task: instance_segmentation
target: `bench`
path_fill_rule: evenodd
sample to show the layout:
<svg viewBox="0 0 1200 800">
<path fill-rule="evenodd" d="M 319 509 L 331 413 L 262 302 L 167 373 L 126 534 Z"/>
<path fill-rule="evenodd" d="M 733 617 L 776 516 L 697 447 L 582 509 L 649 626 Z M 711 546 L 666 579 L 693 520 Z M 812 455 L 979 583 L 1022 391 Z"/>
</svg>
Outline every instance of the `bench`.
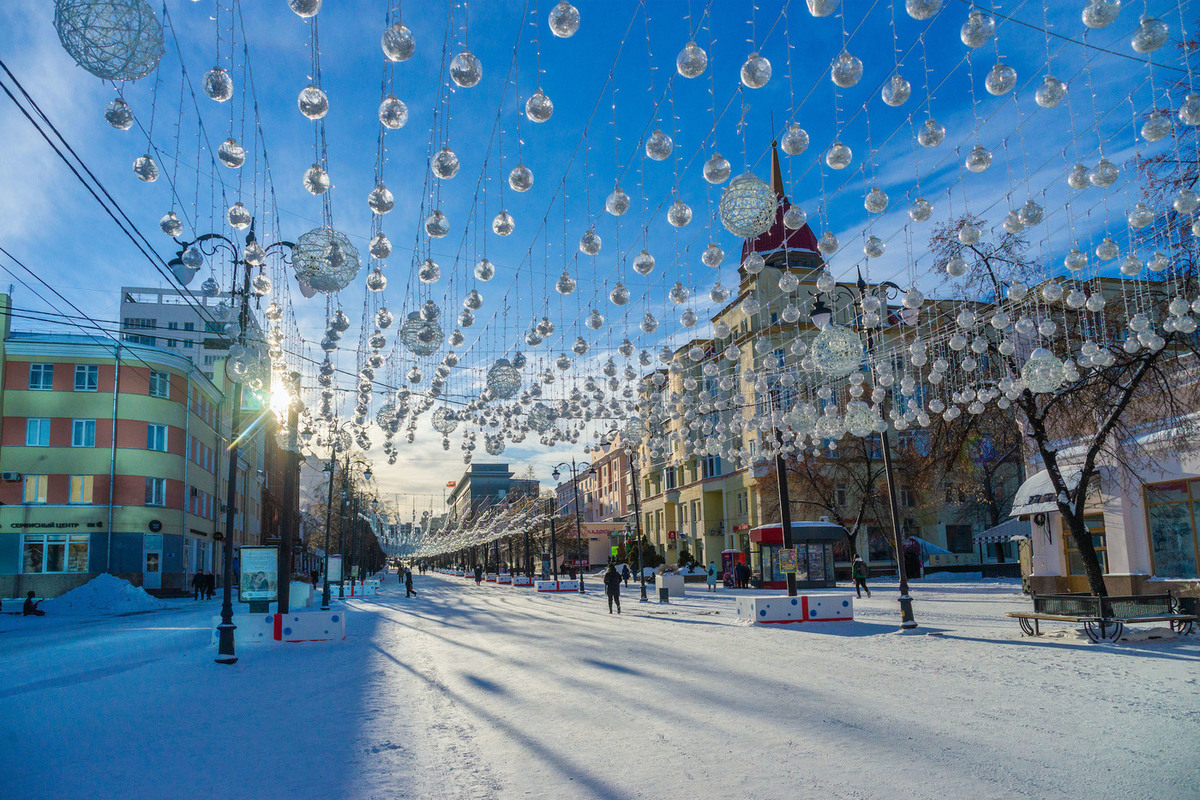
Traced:
<svg viewBox="0 0 1200 800">
<path fill-rule="evenodd" d="M 1095 643 L 1102 641 L 1115 642 L 1121 637 L 1125 624 L 1135 623 L 1168 622 L 1172 630 L 1182 634 L 1189 634 L 1199 618 L 1196 613 L 1185 613 L 1180 607 L 1179 601 L 1170 594 L 1098 597 L 1090 594 L 1064 594 L 1036 595 L 1032 595 L 1034 612 L 1007 612 L 1005 616 L 1017 619 L 1024 635 L 1034 636 L 1041 635 L 1040 621 L 1061 621 L 1082 624 L 1089 640 Z"/>
<path fill-rule="evenodd" d="M 0 601 L 0 613 L 11 614 L 22 614 L 25 600 L 25 598 L 2 598 Z M 34 598 L 35 603 L 39 603 L 47 598 L 38 598 Z"/>
</svg>

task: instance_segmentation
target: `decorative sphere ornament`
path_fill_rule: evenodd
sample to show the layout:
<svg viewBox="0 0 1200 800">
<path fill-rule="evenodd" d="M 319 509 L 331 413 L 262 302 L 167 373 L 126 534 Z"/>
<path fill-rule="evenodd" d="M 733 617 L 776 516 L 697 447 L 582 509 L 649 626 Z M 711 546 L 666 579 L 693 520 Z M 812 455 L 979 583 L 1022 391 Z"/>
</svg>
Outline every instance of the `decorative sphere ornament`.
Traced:
<svg viewBox="0 0 1200 800">
<path fill-rule="evenodd" d="M 246 157 L 246 150 L 239 144 L 235 138 L 230 137 L 221 144 L 218 148 L 217 155 L 219 160 L 226 166 L 232 169 L 240 168 L 244 164 Z"/>
<path fill-rule="evenodd" d="M 783 292 L 791 292 L 796 290 L 799 286 L 799 278 L 794 272 L 786 271 L 782 272 L 778 280 L 778 287 Z"/>
<path fill-rule="evenodd" d="M 1037 348 L 1032 352 L 1021 371 L 1021 378 L 1030 391 L 1037 393 L 1046 393 L 1054 391 L 1062 384 L 1064 377 L 1064 363 L 1046 348 Z"/>
<path fill-rule="evenodd" d="M 602 244 L 602 238 L 591 229 L 589 229 L 580 239 L 579 247 L 580 251 L 588 255 L 595 255 L 600 252 Z"/>
<path fill-rule="evenodd" d="M 690 295 L 688 291 L 680 281 L 676 281 L 674 285 L 667 295 L 673 304 L 680 305 L 687 301 Z"/>
<path fill-rule="evenodd" d="M 660 129 L 656 128 L 651 135 L 646 141 L 645 146 L 646 155 L 653 160 L 660 161 L 664 160 L 670 156 L 673 150 L 673 142 L 671 138 Z"/>
<path fill-rule="evenodd" d="M 1149 142 L 1156 142 L 1161 140 L 1170 134 L 1172 129 L 1172 124 L 1169 117 L 1155 110 L 1142 125 L 1141 134 L 1144 139 Z"/>
<path fill-rule="evenodd" d="M 977 144 L 972 149 L 965 159 L 965 165 L 968 170 L 973 173 L 980 173 L 988 169 L 992 162 L 992 154 L 988 149 L 981 145 Z"/>
<path fill-rule="evenodd" d="M 309 85 L 302 90 L 298 97 L 298 108 L 307 119 L 316 120 L 325 117 L 329 109 L 328 99 L 325 93 L 318 87 L 314 85 Z"/>
<path fill-rule="evenodd" d="M 703 169 L 703 173 L 705 180 L 711 184 L 716 185 L 728 180 L 731 174 L 731 167 L 730 162 L 718 153 L 714 153 L 705 163 Z"/>
<path fill-rule="evenodd" d="M 756 275 L 761 273 L 765 268 L 765 260 L 759 253 L 752 251 L 746 256 L 742 262 L 742 268 L 749 274 Z"/>
<path fill-rule="evenodd" d="M 440 209 L 436 209 L 425 221 L 425 229 L 428 235 L 434 238 L 442 238 L 448 235 L 450 228 L 448 219 Z"/>
<path fill-rule="evenodd" d="M 781 147 L 786 154 L 790 156 L 796 156 L 802 154 L 808 147 L 810 143 L 810 138 L 806 131 L 797 123 L 791 123 L 781 140 Z"/>
<path fill-rule="evenodd" d="M 1121 8 L 1122 0 L 1090 0 L 1083 10 L 1081 15 L 1083 23 L 1089 28 L 1098 29 L 1106 27 L 1116 20 Z"/>
<path fill-rule="evenodd" d="M 251 287 L 254 294 L 261 296 L 268 294 L 273 287 L 272 283 L 268 276 L 260 272 L 254 276 L 251 283 Z"/>
<path fill-rule="evenodd" d="M 217 102 L 225 102 L 231 98 L 234 90 L 232 78 L 226 70 L 219 66 L 215 66 L 204 74 L 202 82 L 203 89 L 206 95 Z"/>
<path fill-rule="evenodd" d="M 384 184 L 379 184 L 368 194 L 368 205 L 372 212 L 377 215 L 382 215 L 387 213 L 394 208 L 394 197 Z"/>
<path fill-rule="evenodd" d="M 234 205 L 229 208 L 227 212 L 227 220 L 230 225 L 236 229 L 243 230 L 249 227 L 252 220 L 250 212 L 241 201 L 237 201 Z"/>
<path fill-rule="evenodd" d="M 293 268 L 298 279 L 319 292 L 336 292 L 348 285 L 355 277 L 361 268 L 359 253 L 346 235 L 329 228 L 317 228 L 298 237 L 292 253 Z"/>
<path fill-rule="evenodd" d="M 921 129 L 917 134 L 918 142 L 921 146 L 929 148 L 938 146 L 945 140 L 945 128 L 935 120 L 931 118 L 926 120 Z"/>
<path fill-rule="evenodd" d="M 841 0 L 807 0 L 807 5 L 811 15 L 815 17 L 823 17 L 834 13 L 840 4 Z"/>
<path fill-rule="evenodd" d="M 469 88 L 478 84 L 482 76 L 482 65 L 478 58 L 468 51 L 464 50 L 452 59 L 450 67 L 450 75 L 455 84 L 464 88 Z"/>
<path fill-rule="evenodd" d="M 708 59 L 706 52 L 693 41 L 689 41 L 677 56 L 676 63 L 678 73 L 685 78 L 692 79 L 701 75 L 707 67 Z"/>
<path fill-rule="evenodd" d="M 415 54 L 415 39 L 410 29 L 402 24 L 396 23 L 385 30 L 381 38 L 381 47 L 386 57 L 392 62 L 401 62 L 409 60 Z"/>
<path fill-rule="evenodd" d="M 740 75 L 741 81 L 747 88 L 756 89 L 764 87 L 771 80 L 772 68 L 770 62 L 765 58 L 756 53 L 751 53 L 741 68 Z"/>
<path fill-rule="evenodd" d="M 730 291 L 718 281 L 710 291 L 709 295 L 711 300 L 718 305 L 722 305 L 727 302 L 730 296 Z"/>
<path fill-rule="evenodd" d="M 881 92 L 881 98 L 886 105 L 893 107 L 898 107 L 904 104 L 911 96 L 911 84 L 899 74 L 893 74 L 889 80 L 883 86 Z"/>
<path fill-rule="evenodd" d="M 567 295 L 573 293 L 576 287 L 576 281 L 564 270 L 556 282 L 556 289 L 560 294 Z"/>
<path fill-rule="evenodd" d="M 621 306 L 626 305 L 630 299 L 630 292 L 622 282 L 618 282 L 614 288 L 610 292 L 609 297 L 610 301 L 616 305 Z"/>
<path fill-rule="evenodd" d="M 319 11 L 322 5 L 322 0 L 288 0 L 289 6 L 297 15 L 303 18 L 309 18 L 316 15 Z"/>
<path fill-rule="evenodd" d="M 136 159 L 133 165 L 133 173 L 141 180 L 148 183 L 156 181 L 159 176 L 159 168 L 151 155 L 148 153 Z"/>
<path fill-rule="evenodd" d="M 604 316 L 597 310 L 593 309 L 587 317 L 585 323 L 587 327 L 593 330 L 598 330 L 603 327 L 605 320 Z"/>
<path fill-rule="evenodd" d="M 1098 259 L 1102 261 L 1111 261 L 1118 257 L 1120 253 L 1120 249 L 1117 243 L 1110 237 L 1106 236 L 1098 246 L 1095 251 Z"/>
<path fill-rule="evenodd" d="M 807 216 L 805 212 L 797 206 L 791 206 L 784 214 L 782 221 L 785 228 L 789 230 L 797 230 L 803 227 L 807 221 Z"/>
<path fill-rule="evenodd" d="M 1180 107 L 1177 113 L 1178 118 L 1182 124 L 1189 126 L 1195 126 L 1200 125 L 1200 94 L 1194 93 L 1189 93 Z"/>
<path fill-rule="evenodd" d="M 1067 182 L 1070 187 L 1074 189 L 1081 190 L 1087 188 L 1091 185 L 1090 180 L 1090 171 L 1084 164 L 1076 163 L 1068 175 Z"/>
<path fill-rule="evenodd" d="M 678 228 L 686 226 L 692 220 L 692 211 L 690 207 L 678 198 L 672 205 L 668 212 L 668 220 L 671 225 Z"/>
<path fill-rule="evenodd" d="M 1022 223 L 1027 227 L 1040 223 L 1044 217 L 1044 209 L 1035 201 L 1031 199 L 1025 202 L 1020 211 L 1020 218 Z"/>
<path fill-rule="evenodd" d="M 818 240 L 818 251 L 823 255 L 827 256 L 836 253 L 840 245 L 836 236 L 830 231 L 826 231 Z"/>
<path fill-rule="evenodd" d="M 590 348 L 586 340 L 579 336 L 572 345 L 572 351 L 577 355 L 581 356 L 586 354 Z"/>
<path fill-rule="evenodd" d="M 1098 163 L 1095 168 L 1089 171 L 1088 178 L 1089 182 L 1094 186 L 1104 188 L 1112 185 L 1119 177 L 1120 171 L 1118 167 L 1106 158 L 1102 158 Z"/>
<path fill-rule="evenodd" d="M 1186 215 L 1190 215 L 1196 212 L 1200 207 L 1200 194 L 1189 188 L 1181 188 L 1176 196 L 1172 204 L 1174 208 L 1179 214 Z"/>
<path fill-rule="evenodd" d="M 127 130 L 132 126 L 134 119 L 132 109 L 127 105 L 123 99 L 117 98 L 108 103 L 104 112 L 104 119 L 114 128 L 120 130 Z"/>
<path fill-rule="evenodd" d="M 648 334 L 653 333 L 658 329 L 658 322 L 651 313 L 646 313 L 643 318 L 640 324 L 640 327 L 643 332 Z"/>
<path fill-rule="evenodd" d="M 965 259 L 957 255 L 948 259 L 945 267 L 947 274 L 953 277 L 962 277 L 968 270 L 968 265 Z"/>
<path fill-rule="evenodd" d="M 536 92 L 527 99 L 525 106 L 525 112 L 528 119 L 536 123 L 542 123 L 550 119 L 553 113 L 554 107 L 553 103 L 540 87 Z"/>
<path fill-rule="evenodd" d="M 521 192 L 525 192 L 532 188 L 534 177 L 532 172 L 528 167 L 523 164 L 519 164 L 511 170 L 508 181 L 510 186 L 514 191 Z"/>
<path fill-rule="evenodd" d="M 719 202 L 719 212 L 723 225 L 734 235 L 744 239 L 753 238 L 769 229 L 775 218 L 778 199 L 768 184 L 750 173 L 745 173 L 733 180 L 725 190 Z"/>
<path fill-rule="evenodd" d="M 387 280 L 380 269 L 377 267 L 368 274 L 365 283 L 366 287 L 369 291 L 376 292 L 381 292 L 386 288 Z"/>
<path fill-rule="evenodd" d="M 873 235 L 868 237 L 864 245 L 864 254 L 869 258 L 875 258 L 880 257 L 884 254 L 885 248 L 884 241 Z"/>
<path fill-rule="evenodd" d="M 331 183 L 327 173 L 319 164 L 313 164 L 305 173 L 303 180 L 304 188 L 314 195 L 319 195 L 329 190 Z"/>
<path fill-rule="evenodd" d="M 844 50 L 835 58 L 831 68 L 831 79 L 838 87 L 847 88 L 854 86 L 861 80 L 863 69 L 861 60 Z"/>
<path fill-rule="evenodd" d="M 630 197 L 617 185 L 606 199 L 605 206 L 607 212 L 614 216 L 620 216 L 627 212 L 630 206 Z"/>
<path fill-rule="evenodd" d="M 163 29 L 152 7 L 144 0 L 55 0 L 54 25 L 63 48 L 79 66 L 101 79 L 117 81 L 135 81 L 156 69 L 163 54 Z"/>
<path fill-rule="evenodd" d="M 427 284 L 431 284 L 436 282 L 441 278 L 440 266 L 431 259 L 425 259 L 418 269 L 418 277 L 421 282 Z"/>
<path fill-rule="evenodd" d="M 836 170 L 841 170 L 848 166 L 852 160 L 852 151 L 848 146 L 838 141 L 834 141 L 830 146 L 826 153 L 826 162 L 829 167 Z"/>
<path fill-rule="evenodd" d="M 923 21 L 932 18 L 942 7 L 944 0 L 906 0 L 906 11 L 911 18 L 918 21 Z"/>
<path fill-rule="evenodd" d="M 988 43 L 995 36 L 995 22 L 993 18 L 974 9 L 968 14 L 968 19 L 962 26 L 960 30 L 960 39 L 967 47 L 978 48 Z"/>
<path fill-rule="evenodd" d="M 381 123 L 386 127 L 393 130 L 401 128 L 408 122 L 408 110 L 405 104 L 393 95 L 388 94 L 381 102 L 378 115 Z"/>
<path fill-rule="evenodd" d="M 1146 268 L 1155 273 L 1160 273 L 1164 271 L 1170 266 L 1170 262 L 1167 256 L 1160 251 L 1156 251 L 1146 263 Z"/>
<path fill-rule="evenodd" d="M 864 208 L 870 213 L 881 213 L 886 210 L 889 200 L 888 195 L 878 187 L 873 187 L 866 196 L 864 202 Z"/>
<path fill-rule="evenodd" d="M 1052 108 L 1058 106 L 1067 97 L 1067 87 L 1065 83 L 1053 76 L 1047 74 L 1035 94 L 1035 101 L 1041 108 Z"/>
<path fill-rule="evenodd" d="M 549 11 L 548 24 L 554 36 L 561 38 L 569 38 L 577 32 L 580 24 L 580 15 L 578 9 L 565 0 L 562 0 Z"/>
<path fill-rule="evenodd" d="M 387 236 L 381 232 L 373 237 L 369 244 L 369 253 L 371 257 L 378 259 L 384 259 L 391 255 L 392 250 L 392 246 Z"/>
<path fill-rule="evenodd" d="M 460 167 L 460 163 L 456 154 L 447 147 L 443 146 L 438 152 L 431 161 L 431 170 L 435 176 L 440 179 L 447 180 L 454 177 L 458 174 Z"/>
<path fill-rule="evenodd" d="M 655 258 L 646 250 L 642 250 L 635 258 L 633 264 L 634 271 L 643 276 L 650 274 L 653 270 L 655 266 Z"/>
<path fill-rule="evenodd" d="M 814 338 L 811 347 L 811 355 L 817 368 L 823 373 L 832 377 L 845 377 L 858 370 L 862 360 L 862 344 L 858 334 L 846 327 L 831 323 Z"/>
<path fill-rule="evenodd" d="M 982 230 L 977 226 L 970 222 L 965 222 L 960 228 L 957 235 L 959 240 L 962 244 L 970 246 L 978 243 L 982 237 Z"/>
<path fill-rule="evenodd" d="M 183 232 L 183 224 L 174 211 L 170 211 L 160 219 L 160 229 L 167 235 L 173 238 L 177 237 Z M 194 266 L 199 266 L 199 263 Z"/>
<path fill-rule="evenodd" d="M 1138 202 L 1130 210 L 1127 215 L 1128 224 L 1137 229 L 1145 228 L 1154 223 L 1155 217 L 1154 211 L 1146 203 Z"/>
<path fill-rule="evenodd" d="M 752 317 L 761 311 L 762 307 L 761 303 L 754 295 L 750 295 L 743 300 L 741 307 L 742 312 L 748 316 Z"/>
<path fill-rule="evenodd" d="M 933 212 L 933 207 L 931 203 L 925 199 L 919 197 L 912 202 L 908 212 L 911 219 L 915 222 L 922 222 L 930 219 Z"/>
<path fill-rule="evenodd" d="M 472 310 L 477 310 L 482 307 L 483 303 L 482 295 L 476 290 L 472 289 L 468 293 L 463 302 L 465 308 Z"/>
<path fill-rule="evenodd" d="M 495 276 L 495 266 L 486 258 L 482 258 L 476 264 L 474 270 L 474 274 L 477 279 L 484 282 L 490 281 Z"/>
<path fill-rule="evenodd" d="M 996 63 L 985 78 L 985 87 L 989 94 L 999 96 L 1007 93 L 1015 87 L 1017 80 L 1017 74 L 1015 69 L 1008 65 Z"/>
<path fill-rule="evenodd" d="M 1073 272 L 1077 272 L 1087 267 L 1088 260 L 1086 254 L 1081 251 L 1078 247 L 1074 247 L 1064 258 L 1064 266 L 1069 270 Z"/>
<path fill-rule="evenodd" d="M 494 233 L 499 236 L 507 236 L 511 234 L 515 227 L 515 220 L 507 211 L 502 210 L 493 218 L 492 227 Z"/>
</svg>

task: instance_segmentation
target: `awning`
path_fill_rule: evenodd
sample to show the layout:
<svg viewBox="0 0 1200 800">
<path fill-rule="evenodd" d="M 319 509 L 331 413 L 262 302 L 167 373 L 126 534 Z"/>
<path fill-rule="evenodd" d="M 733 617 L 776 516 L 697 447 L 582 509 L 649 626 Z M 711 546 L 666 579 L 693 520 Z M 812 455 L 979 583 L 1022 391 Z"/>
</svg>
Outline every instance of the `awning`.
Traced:
<svg viewBox="0 0 1200 800">
<path fill-rule="evenodd" d="M 1009 516 L 1016 517 L 1025 516 L 1041 512 L 1057 511 L 1057 496 L 1047 470 L 1041 470 L 1025 480 L 1015 494 L 1013 506 Z M 1078 466 L 1062 467 L 1063 478 L 1071 492 L 1078 484 L 1082 469 Z"/>
<path fill-rule="evenodd" d="M 794 543 L 811 542 L 829 542 L 834 543 L 842 541 L 848 536 L 847 530 L 838 524 L 823 522 L 792 522 L 792 539 Z M 782 527 L 780 523 L 759 526 L 749 530 L 750 542 L 761 544 L 774 545 L 783 545 Z"/>
<path fill-rule="evenodd" d="M 974 545 L 1004 543 L 1010 541 L 1014 538 L 1031 538 L 1032 527 L 1028 519 L 1010 519 L 996 526 L 983 531 L 974 535 L 973 540 Z"/>
</svg>

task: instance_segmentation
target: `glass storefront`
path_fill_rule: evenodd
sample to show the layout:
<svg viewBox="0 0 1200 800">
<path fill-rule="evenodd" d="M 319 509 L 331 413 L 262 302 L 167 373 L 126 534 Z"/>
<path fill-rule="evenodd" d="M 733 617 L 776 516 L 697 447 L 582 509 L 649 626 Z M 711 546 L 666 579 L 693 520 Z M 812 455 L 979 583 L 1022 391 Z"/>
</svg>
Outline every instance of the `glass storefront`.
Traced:
<svg viewBox="0 0 1200 800">
<path fill-rule="evenodd" d="M 1197 528 L 1200 523 L 1200 480 L 1179 480 L 1144 486 L 1144 493 L 1154 576 L 1162 578 L 1200 578 L 1200 548 L 1197 541 Z"/>
</svg>

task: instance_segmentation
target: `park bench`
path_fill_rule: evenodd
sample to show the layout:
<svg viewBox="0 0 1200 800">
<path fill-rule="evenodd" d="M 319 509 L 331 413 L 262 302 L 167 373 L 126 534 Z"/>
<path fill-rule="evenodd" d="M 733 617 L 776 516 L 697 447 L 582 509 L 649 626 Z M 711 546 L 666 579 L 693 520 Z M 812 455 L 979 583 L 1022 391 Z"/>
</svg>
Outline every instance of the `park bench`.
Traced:
<svg viewBox="0 0 1200 800">
<path fill-rule="evenodd" d="M 1032 595 L 1034 607 L 1032 612 L 1007 612 L 1006 616 L 1017 619 L 1024 635 L 1041 635 L 1040 620 L 1081 623 L 1090 642 L 1117 641 L 1122 635 L 1125 623 L 1168 622 L 1172 630 L 1182 634 L 1190 633 L 1198 618 L 1195 613 L 1185 613 L 1178 600 L 1169 594 L 1097 597 L 1089 594 L 1062 594 Z"/>
<path fill-rule="evenodd" d="M 22 614 L 25 600 L 22 596 L 18 598 L 4 598 L 0 599 L 0 613 L 11 614 Z M 43 600 L 46 598 L 38 598 L 34 598 L 35 603 Z"/>
</svg>

